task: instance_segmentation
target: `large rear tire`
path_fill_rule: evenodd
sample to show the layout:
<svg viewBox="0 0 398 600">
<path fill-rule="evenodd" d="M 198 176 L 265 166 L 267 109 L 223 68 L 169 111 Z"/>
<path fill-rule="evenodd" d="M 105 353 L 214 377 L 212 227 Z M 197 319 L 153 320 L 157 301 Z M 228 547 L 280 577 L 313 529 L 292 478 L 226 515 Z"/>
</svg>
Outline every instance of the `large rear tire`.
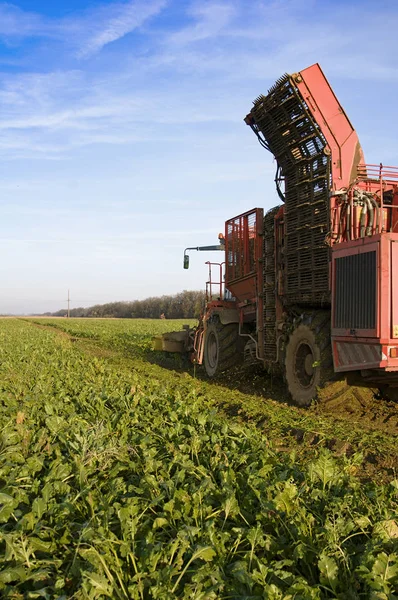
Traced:
<svg viewBox="0 0 398 600">
<path fill-rule="evenodd" d="M 292 333 L 289 338 L 286 350 L 285 361 L 285 379 L 289 393 L 294 403 L 300 406 L 309 406 L 314 398 L 317 396 L 318 389 L 321 384 L 322 367 L 324 359 L 320 344 L 314 331 L 309 325 L 300 324 Z"/>
<path fill-rule="evenodd" d="M 240 363 L 243 355 L 240 351 L 240 339 L 238 329 L 238 324 L 234 323 L 223 325 L 218 322 L 213 322 L 208 325 L 205 332 L 204 351 L 204 364 L 206 372 L 209 377 L 213 377 Z"/>
<path fill-rule="evenodd" d="M 374 390 L 369 388 L 349 385 L 344 374 L 334 374 L 331 339 L 330 311 L 317 311 L 311 314 L 305 315 L 301 323 L 291 334 L 287 344 L 285 356 L 285 380 L 291 398 L 296 405 L 304 407 L 309 406 L 315 398 L 323 405 L 334 407 L 344 404 L 351 405 L 366 403 L 368 399 L 374 395 Z"/>
</svg>

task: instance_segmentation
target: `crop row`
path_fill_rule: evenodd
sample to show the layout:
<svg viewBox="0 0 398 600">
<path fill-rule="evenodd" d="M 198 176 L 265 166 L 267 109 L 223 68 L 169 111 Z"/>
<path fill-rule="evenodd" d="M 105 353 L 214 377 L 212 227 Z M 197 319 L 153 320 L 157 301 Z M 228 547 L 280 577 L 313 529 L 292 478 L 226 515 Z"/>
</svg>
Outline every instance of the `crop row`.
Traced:
<svg viewBox="0 0 398 600">
<path fill-rule="evenodd" d="M 152 336 L 168 332 L 172 329 L 181 330 L 183 325 L 195 326 L 198 320 L 190 319 L 161 320 L 157 319 L 93 319 L 89 318 L 63 319 L 51 318 L 49 319 L 29 319 L 42 327 L 48 326 L 65 332 L 76 338 L 85 338 L 99 340 L 103 343 L 131 354 L 139 355 L 152 348 Z"/>
</svg>

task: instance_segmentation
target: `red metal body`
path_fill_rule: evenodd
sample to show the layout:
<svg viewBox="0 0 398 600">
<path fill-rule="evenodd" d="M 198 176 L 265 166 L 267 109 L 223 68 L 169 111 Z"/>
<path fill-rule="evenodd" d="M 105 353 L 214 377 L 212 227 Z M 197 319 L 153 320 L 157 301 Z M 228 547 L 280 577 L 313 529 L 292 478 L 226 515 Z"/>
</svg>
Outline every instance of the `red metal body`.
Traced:
<svg viewBox="0 0 398 600">
<path fill-rule="evenodd" d="M 332 210 L 332 225 L 330 242 L 332 246 L 331 284 L 332 288 L 332 344 L 335 370 L 341 372 L 360 370 L 382 369 L 385 373 L 384 382 L 398 383 L 397 335 L 398 261 L 398 168 L 360 164 L 357 174 L 344 195 L 338 198 Z"/>
<path fill-rule="evenodd" d="M 384 233 L 336 245 L 332 251 L 332 280 L 333 284 L 332 297 L 332 336 L 334 363 L 336 372 L 357 370 L 376 369 L 398 373 L 398 252 L 398 233 Z M 341 292 L 337 289 L 339 282 L 336 272 L 339 267 L 339 261 L 348 266 L 340 285 Z M 357 295 L 353 303 L 352 291 Z M 359 267 L 356 274 L 353 268 Z M 347 281 L 348 276 L 352 281 Z"/>
<path fill-rule="evenodd" d="M 257 208 L 246 212 L 227 221 L 225 225 L 225 236 L 226 270 L 225 277 L 226 287 L 239 302 L 253 303 L 257 302 L 259 289 L 261 289 L 261 282 L 262 274 L 259 268 L 259 261 L 262 257 L 262 243 L 261 239 L 262 231 L 263 210 Z"/>
<path fill-rule="evenodd" d="M 339 190 L 344 187 L 348 187 L 355 177 L 357 165 L 364 162 L 364 158 L 357 134 L 327 80 L 319 64 L 317 63 L 292 76 L 298 90 L 306 104 L 309 112 L 319 127 L 327 142 L 326 151 L 331 153 L 332 159 L 331 164 L 332 190 Z"/>
<path fill-rule="evenodd" d="M 255 320 L 257 331 L 257 358 L 264 359 L 264 314 L 263 291 L 264 284 L 263 279 L 263 248 L 262 244 L 263 226 L 263 209 L 255 208 L 227 221 L 225 225 L 225 249 L 226 263 L 225 286 L 236 300 L 236 305 L 239 311 L 241 327 L 244 322 Z"/>
</svg>

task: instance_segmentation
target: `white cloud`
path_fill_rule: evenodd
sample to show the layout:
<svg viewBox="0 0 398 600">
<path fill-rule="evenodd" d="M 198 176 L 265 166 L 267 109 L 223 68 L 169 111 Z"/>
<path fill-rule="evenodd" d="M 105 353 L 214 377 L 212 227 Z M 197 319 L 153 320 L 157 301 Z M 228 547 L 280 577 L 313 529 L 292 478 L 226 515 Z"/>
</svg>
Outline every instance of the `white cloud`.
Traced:
<svg viewBox="0 0 398 600">
<path fill-rule="evenodd" d="M 103 8 L 97 15 L 98 21 L 91 28 L 93 31 L 82 44 L 77 53 L 78 56 L 85 58 L 101 50 L 104 46 L 125 36 L 144 24 L 148 19 L 158 14 L 166 5 L 166 0 L 138 0 L 125 3 L 119 3 L 110 5 Z"/>
<path fill-rule="evenodd" d="M 50 21 L 39 14 L 33 12 L 23 11 L 19 7 L 7 2 L 0 3 L 0 36 L 7 38 L 15 37 L 19 38 L 35 36 L 46 36 L 50 35 L 52 27 Z"/>
<path fill-rule="evenodd" d="M 187 11 L 189 16 L 196 22 L 192 25 L 189 25 L 172 34 L 169 38 L 169 42 L 179 46 L 182 46 L 211 38 L 224 32 L 235 16 L 237 12 L 234 6 L 227 2 L 202 2 L 194 4 L 191 9 Z"/>
<path fill-rule="evenodd" d="M 38 13 L 22 10 L 17 6 L 7 2 L 0 3 L 0 37 L 7 41 L 41 37 L 59 40 L 69 46 L 76 48 L 76 55 L 80 58 L 86 58 L 100 51 L 104 46 L 116 41 L 140 27 L 149 19 L 158 14 L 166 6 L 167 0 L 130 0 L 126 2 L 114 2 L 103 4 L 70 17 L 59 19 L 50 19 Z"/>
</svg>

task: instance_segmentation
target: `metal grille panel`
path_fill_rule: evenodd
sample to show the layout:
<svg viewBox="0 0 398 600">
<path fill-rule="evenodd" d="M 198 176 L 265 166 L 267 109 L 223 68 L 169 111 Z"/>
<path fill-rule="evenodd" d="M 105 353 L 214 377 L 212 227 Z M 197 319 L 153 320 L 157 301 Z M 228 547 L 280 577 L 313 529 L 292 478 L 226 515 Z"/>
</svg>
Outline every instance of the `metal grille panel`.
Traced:
<svg viewBox="0 0 398 600">
<path fill-rule="evenodd" d="M 376 329 L 376 296 L 377 292 L 376 271 L 376 250 L 364 253 L 345 256 L 335 260 L 335 306 L 334 327 L 340 329 Z"/>
</svg>

